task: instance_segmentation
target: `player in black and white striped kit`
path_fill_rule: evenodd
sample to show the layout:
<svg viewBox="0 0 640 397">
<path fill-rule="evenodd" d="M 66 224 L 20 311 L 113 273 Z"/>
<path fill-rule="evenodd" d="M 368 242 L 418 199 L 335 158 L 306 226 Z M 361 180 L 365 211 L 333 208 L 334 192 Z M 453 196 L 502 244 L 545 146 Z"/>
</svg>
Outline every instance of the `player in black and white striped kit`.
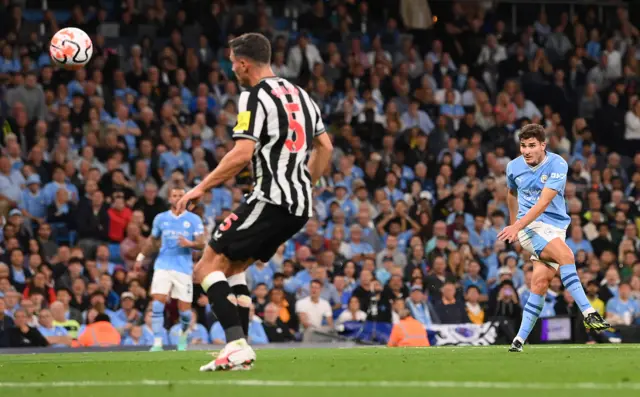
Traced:
<svg viewBox="0 0 640 397">
<path fill-rule="evenodd" d="M 244 274 L 247 267 L 257 260 L 268 261 L 280 246 L 301 229 L 313 214 L 312 188 L 329 164 L 333 147 L 325 131 L 319 108 L 304 90 L 288 81 L 275 76 L 270 66 L 271 47 L 267 38 L 258 33 L 248 33 L 230 41 L 233 70 L 242 86 L 251 87 L 239 97 L 237 124 L 232 132 L 236 145 L 221 161 L 216 169 L 177 203 L 178 211 L 185 210 L 189 202 L 197 200 L 207 191 L 237 174 L 251 161 L 255 177 L 252 194 L 215 229 L 201 259 L 194 269 L 194 277 L 207 293 L 212 308 L 225 331 L 227 345 L 212 362 L 201 367 L 200 371 L 231 370 L 251 370 L 256 355 L 246 341 L 251 301 Z"/>
</svg>

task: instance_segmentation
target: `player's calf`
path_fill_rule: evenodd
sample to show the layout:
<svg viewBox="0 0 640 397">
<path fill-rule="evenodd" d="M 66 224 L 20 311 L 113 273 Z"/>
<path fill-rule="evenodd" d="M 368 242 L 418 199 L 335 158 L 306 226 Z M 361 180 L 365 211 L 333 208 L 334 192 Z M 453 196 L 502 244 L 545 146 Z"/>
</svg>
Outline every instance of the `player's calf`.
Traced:
<svg viewBox="0 0 640 397">
<path fill-rule="evenodd" d="M 245 335 L 248 335 L 248 328 L 250 320 L 249 317 L 250 313 L 251 299 L 251 294 L 246 282 L 245 272 L 241 272 L 228 278 L 228 281 L 237 300 L 237 308 L 243 330 Z"/>
<path fill-rule="evenodd" d="M 544 306 L 545 296 L 551 280 L 555 274 L 555 270 L 540 262 L 535 261 L 531 285 L 531 293 L 523 309 L 523 315 L 521 324 L 518 333 L 509 350 L 511 352 L 518 352 L 522 351 L 522 346 L 525 342 L 533 329 Z"/>
<path fill-rule="evenodd" d="M 151 304 L 152 310 L 152 329 L 154 336 L 154 341 L 152 346 L 151 351 L 161 351 L 163 346 L 163 333 L 162 333 L 164 326 L 164 314 L 165 304 L 162 300 L 154 299 Z"/>
</svg>

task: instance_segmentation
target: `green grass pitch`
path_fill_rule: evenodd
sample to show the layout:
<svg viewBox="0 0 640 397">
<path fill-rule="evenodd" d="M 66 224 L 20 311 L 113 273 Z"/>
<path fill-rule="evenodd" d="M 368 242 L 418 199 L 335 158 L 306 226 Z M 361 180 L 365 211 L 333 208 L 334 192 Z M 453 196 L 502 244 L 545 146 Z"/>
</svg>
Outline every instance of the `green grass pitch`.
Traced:
<svg viewBox="0 0 640 397">
<path fill-rule="evenodd" d="M 252 371 L 213 373 L 199 373 L 199 367 L 211 358 L 203 351 L 149 353 L 145 352 L 8 355 L 0 355 L 0 396 L 89 397 L 239 396 L 347 396 L 351 397 L 368 396 L 544 396 L 640 396 L 640 345 L 607 345 L 603 346 L 526 346 L 524 354 L 508 354 L 505 347 L 445 347 L 421 349 L 396 349 L 378 348 L 258 350 L 258 362 Z"/>
</svg>

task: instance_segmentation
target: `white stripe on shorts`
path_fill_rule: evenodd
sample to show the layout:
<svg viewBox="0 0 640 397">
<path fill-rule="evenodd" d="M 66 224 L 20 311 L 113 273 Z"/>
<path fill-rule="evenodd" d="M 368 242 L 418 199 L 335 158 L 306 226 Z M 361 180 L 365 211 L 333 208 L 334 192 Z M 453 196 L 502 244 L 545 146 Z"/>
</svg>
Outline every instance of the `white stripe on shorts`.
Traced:
<svg viewBox="0 0 640 397">
<path fill-rule="evenodd" d="M 263 211 L 265 204 L 266 203 L 262 201 L 258 201 L 250 214 L 247 218 L 237 229 L 238 230 L 243 230 L 247 229 L 253 225 Z"/>
</svg>

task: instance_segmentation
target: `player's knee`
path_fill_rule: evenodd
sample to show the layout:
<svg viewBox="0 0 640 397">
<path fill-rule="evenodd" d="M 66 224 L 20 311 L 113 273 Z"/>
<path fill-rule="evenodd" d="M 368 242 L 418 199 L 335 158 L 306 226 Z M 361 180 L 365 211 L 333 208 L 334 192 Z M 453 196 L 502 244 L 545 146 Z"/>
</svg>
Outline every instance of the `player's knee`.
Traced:
<svg viewBox="0 0 640 397">
<path fill-rule="evenodd" d="M 157 302 L 159 302 L 164 308 L 164 304 L 165 306 L 167 300 L 167 296 L 166 295 L 156 294 L 152 294 L 152 299 L 154 303 Z"/>
<path fill-rule="evenodd" d="M 560 260 L 559 264 L 563 265 L 568 264 L 575 264 L 575 257 L 572 251 L 567 247 L 564 248 L 566 249 L 563 249 L 559 259 Z"/>
<path fill-rule="evenodd" d="M 155 313 L 163 313 L 165 308 L 165 303 L 159 300 L 155 299 L 154 299 L 152 303 L 152 312 Z"/>
<path fill-rule="evenodd" d="M 531 285 L 531 291 L 535 294 L 539 295 L 543 295 L 547 292 L 550 282 L 550 280 L 549 280 L 544 277 L 537 277 L 532 280 Z"/>
</svg>

